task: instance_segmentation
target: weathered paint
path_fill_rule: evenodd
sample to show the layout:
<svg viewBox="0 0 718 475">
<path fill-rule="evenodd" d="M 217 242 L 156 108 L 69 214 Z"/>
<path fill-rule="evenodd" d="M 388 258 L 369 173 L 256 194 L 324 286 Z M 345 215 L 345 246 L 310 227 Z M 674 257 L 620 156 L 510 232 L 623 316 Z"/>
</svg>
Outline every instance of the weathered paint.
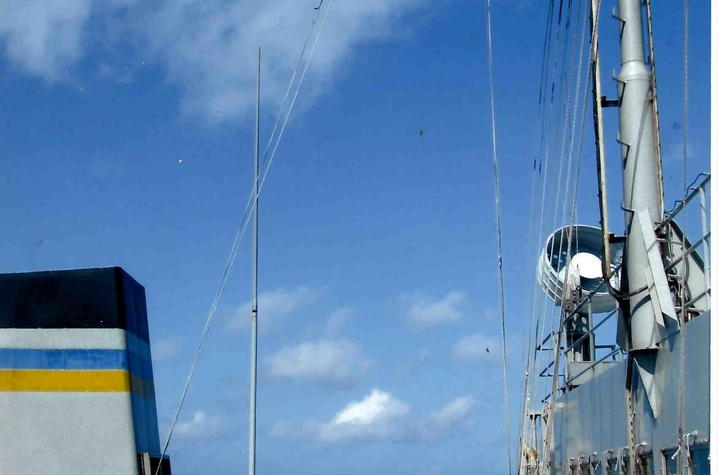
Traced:
<svg viewBox="0 0 718 475">
<path fill-rule="evenodd" d="M 558 399 L 556 407 L 553 441 L 552 473 L 565 473 L 569 458 L 587 457 L 595 452 L 600 459 L 605 451 L 612 450 L 615 455 L 627 445 L 626 426 L 625 391 L 626 366 L 624 362 L 597 375 L 592 379 Z M 635 422 L 638 443 L 644 443 L 652 449 L 654 467 L 661 467 L 662 450 L 676 446 L 678 439 L 679 403 L 679 393 L 681 341 L 676 334 L 661 344 L 657 355 L 658 367 L 656 382 L 661 385 L 662 403 L 658 418 L 654 418 L 644 392 L 639 384 Z M 685 375 L 686 421 L 684 433 L 695 432 L 697 440 L 707 440 L 709 432 L 709 358 L 710 311 L 692 320 L 685 325 Z"/>
<path fill-rule="evenodd" d="M 138 474 L 140 453 L 146 452 L 156 458 L 160 453 L 144 288 L 118 268 L 0 275 L 0 419 L 4 422 L 0 435 L 0 474 L 55 474 L 78 473 L 108 474 Z"/>
<path fill-rule="evenodd" d="M 129 372 L 123 370 L 26 370 L 0 370 L 0 391 L 63 392 L 129 392 L 131 387 Z"/>
</svg>

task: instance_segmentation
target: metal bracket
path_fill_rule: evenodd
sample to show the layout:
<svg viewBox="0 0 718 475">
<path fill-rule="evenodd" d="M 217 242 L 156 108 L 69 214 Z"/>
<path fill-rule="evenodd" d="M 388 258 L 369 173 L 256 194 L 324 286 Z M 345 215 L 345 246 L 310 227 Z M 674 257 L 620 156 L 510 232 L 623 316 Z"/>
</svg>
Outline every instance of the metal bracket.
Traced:
<svg viewBox="0 0 718 475">
<path fill-rule="evenodd" d="M 613 233 L 609 233 L 609 243 L 625 243 L 626 241 L 626 236 L 624 235 L 617 235 Z"/>
<path fill-rule="evenodd" d="M 651 298 L 651 302 L 654 308 L 654 316 L 658 325 L 665 327 L 662 316 L 669 318 L 677 324 L 678 320 L 674 307 L 670 292 L 659 248 L 660 245 L 657 240 L 653 228 L 653 224 L 647 210 L 643 209 L 637 212 L 637 216 L 649 265 L 645 270 L 646 281 L 649 287 L 649 291 Z"/>
<path fill-rule="evenodd" d="M 631 144 L 626 142 L 622 140 L 620 136 L 620 132 L 616 132 L 616 141 L 621 145 L 625 146 L 626 148 L 626 152 L 624 156 L 622 156 L 622 168 L 625 168 L 631 149 Z"/>
<path fill-rule="evenodd" d="M 618 13 L 616 8 L 615 5 L 612 9 L 612 15 L 611 13 L 612 18 L 625 23 L 625 19 L 621 18 Z"/>
<path fill-rule="evenodd" d="M 614 8 L 613 6 L 612 13 L 612 17 L 621 23 L 620 31 L 619 34 L 619 38 L 622 38 L 626 22 L 625 19 L 621 18 L 618 13 L 615 6 Z"/>
<path fill-rule="evenodd" d="M 602 96 L 601 99 L 601 106 L 605 108 L 610 107 L 619 107 L 620 103 L 619 99 L 612 99 L 608 100 L 606 96 Z"/>
</svg>

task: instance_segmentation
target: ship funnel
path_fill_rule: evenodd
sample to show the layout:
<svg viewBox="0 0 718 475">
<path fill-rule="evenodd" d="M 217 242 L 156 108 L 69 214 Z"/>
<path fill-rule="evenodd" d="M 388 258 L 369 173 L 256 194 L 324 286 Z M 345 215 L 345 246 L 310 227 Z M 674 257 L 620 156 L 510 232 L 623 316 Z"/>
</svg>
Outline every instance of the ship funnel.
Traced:
<svg viewBox="0 0 718 475">
<path fill-rule="evenodd" d="M 591 310 L 596 313 L 611 311 L 616 307 L 616 301 L 609 293 L 602 276 L 602 231 L 596 227 L 581 225 L 571 225 L 560 228 L 549 236 L 539 257 L 537 275 L 539 283 L 548 296 L 559 306 L 561 303 L 566 283 L 571 281 L 571 287 L 580 286 L 582 299 L 596 289 L 591 299 Z M 612 268 L 617 267 L 621 261 L 622 245 L 613 243 L 610 249 Z M 614 287 L 618 287 L 619 275 L 617 271 L 611 280 Z"/>
</svg>

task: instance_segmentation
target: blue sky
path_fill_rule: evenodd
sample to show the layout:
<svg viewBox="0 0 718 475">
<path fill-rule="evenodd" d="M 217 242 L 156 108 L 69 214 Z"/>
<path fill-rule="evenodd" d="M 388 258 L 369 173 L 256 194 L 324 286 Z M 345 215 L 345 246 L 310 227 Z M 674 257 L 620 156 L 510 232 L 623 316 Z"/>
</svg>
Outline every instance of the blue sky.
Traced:
<svg viewBox="0 0 718 475">
<path fill-rule="evenodd" d="M 336 1 L 261 200 L 258 473 L 337 474 L 456 474 L 505 472 L 493 199 L 483 2 L 406 0 Z M 314 12 L 312 1 L 115 1 L 69 0 L 65 2 L 0 0 L 0 192 L 2 229 L 0 260 L 4 272 L 120 265 L 146 287 L 161 427 L 169 422 L 251 186 L 255 49 L 261 44 L 265 60 L 262 137 L 265 143 Z M 530 211 L 533 161 L 538 152 L 537 100 L 546 11 L 545 1 L 494 0 L 494 28 L 498 137 L 503 199 L 512 423 L 517 425 L 523 340 L 528 324 L 536 247 L 554 223 L 537 232 Z M 241 249 L 170 450 L 174 473 L 245 473 L 248 364 L 247 300 L 250 294 L 250 250 L 247 241 Z M 655 2 L 657 49 L 667 204 L 678 198 L 682 181 L 681 10 L 664 2 Z M 708 168 L 708 1 L 691 2 L 689 179 Z M 591 121 L 586 124 L 578 212 L 581 223 L 598 224 Z M 613 231 L 622 232 L 614 110 L 606 111 Z M 610 2 L 604 2 L 604 89 L 612 96 L 611 68 L 618 68 Z"/>
</svg>

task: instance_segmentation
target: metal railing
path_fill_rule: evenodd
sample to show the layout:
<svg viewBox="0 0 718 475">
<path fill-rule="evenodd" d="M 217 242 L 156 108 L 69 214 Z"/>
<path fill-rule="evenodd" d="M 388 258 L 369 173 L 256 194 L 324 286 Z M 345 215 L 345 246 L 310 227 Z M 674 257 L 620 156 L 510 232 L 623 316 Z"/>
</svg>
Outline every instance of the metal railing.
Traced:
<svg viewBox="0 0 718 475">
<path fill-rule="evenodd" d="M 559 332 L 562 333 L 565 325 L 570 319 L 581 311 L 587 305 L 590 310 L 590 300 L 592 296 L 599 291 L 604 282 L 600 282 L 576 305 L 576 307 L 560 319 Z M 587 330 L 586 334 L 583 335 L 570 346 L 567 348 L 561 348 L 565 355 L 583 341 L 591 335 L 595 335 L 595 331 L 603 325 L 607 321 L 616 314 L 618 309 L 616 308 L 607 314 L 596 324 Z M 545 373 L 554 365 L 554 361 L 550 361 L 539 373 L 539 377 L 547 377 L 552 376 Z M 542 346 L 553 336 L 557 333 L 552 331 L 544 339 L 541 344 L 536 347 L 537 352 L 547 350 Z M 613 277 L 620 269 L 623 264 L 618 264 L 614 269 L 609 279 Z M 608 356 L 617 354 L 615 348 Z M 593 366 L 586 368 L 586 370 L 591 369 Z M 564 385 L 568 382 L 564 380 Z"/>
<path fill-rule="evenodd" d="M 700 173 L 689 186 L 683 199 L 676 201 L 673 209 L 667 213 L 663 221 L 656 226 L 655 230 L 658 235 L 668 236 L 667 245 L 673 251 L 672 247 L 678 247 L 679 251 L 665 266 L 665 271 L 678 271 L 677 266 L 683 263 L 683 275 L 679 287 L 688 285 L 685 279 L 685 269 L 691 265 L 691 258 L 701 266 L 704 277 L 704 289 L 695 295 L 691 295 L 684 302 L 682 294 L 680 305 L 676 305 L 676 309 L 682 321 L 687 321 L 691 312 L 696 313 L 695 305 L 702 300 L 706 300 L 698 311 L 710 309 L 710 298 L 704 298 L 710 295 L 710 244 L 711 234 L 708 224 L 708 202 L 707 198 L 711 177 L 710 173 Z M 700 237 L 694 242 L 690 242 L 686 239 L 687 229 L 681 229 L 675 223 L 679 215 L 687 213 L 690 205 L 698 197 L 697 212 L 700 223 Z"/>
<path fill-rule="evenodd" d="M 681 200 L 676 201 L 674 208 L 666 213 L 665 218 L 655 227 L 656 233 L 665 234 L 666 229 L 676 218 L 698 195 L 700 199 L 699 206 L 699 215 L 701 223 L 702 235 L 693 243 L 665 265 L 665 271 L 671 270 L 688 257 L 702 250 L 703 269 L 706 283 L 705 290 L 699 293 L 677 307 L 682 313 L 711 292 L 710 285 L 710 262 L 709 258 L 711 233 L 708 227 L 708 220 L 706 191 L 709 186 L 711 175 L 707 173 L 701 173 L 688 188 L 686 196 Z M 568 379 L 561 373 L 564 388 L 573 381 L 609 358 L 614 358 L 621 353 L 626 353 L 622 348 L 611 345 L 597 345 L 593 348 L 612 348 L 610 352 Z M 604 282 L 601 282 L 576 304 L 575 308 L 565 314 L 561 319 L 559 327 L 559 334 L 563 334 L 566 323 L 588 305 L 590 313 L 590 301 L 592 296 L 599 291 Z M 618 307 L 607 314 L 568 347 L 558 349 L 563 352 L 564 357 L 591 336 L 595 336 L 595 332 L 618 312 Z M 540 344 L 536 346 L 536 351 L 556 350 L 554 348 L 547 349 L 543 347 L 557 332 L 551 331 Z M 548 377 L 553 375 L 546 372 L 554 366 L 554 361 L 550 361 L 539 373 L 539 377 Z M 609 279 L 619 271 L 622 265 L 618 265 L 614 269 Z M 672 243 L 684 245 L 688 242 L 684 239 L 680 242 Z M 562 343 L 558 338 L 558 345 Z M 542 400 L 547 400 L 550 395 Z"/>
</svg>

